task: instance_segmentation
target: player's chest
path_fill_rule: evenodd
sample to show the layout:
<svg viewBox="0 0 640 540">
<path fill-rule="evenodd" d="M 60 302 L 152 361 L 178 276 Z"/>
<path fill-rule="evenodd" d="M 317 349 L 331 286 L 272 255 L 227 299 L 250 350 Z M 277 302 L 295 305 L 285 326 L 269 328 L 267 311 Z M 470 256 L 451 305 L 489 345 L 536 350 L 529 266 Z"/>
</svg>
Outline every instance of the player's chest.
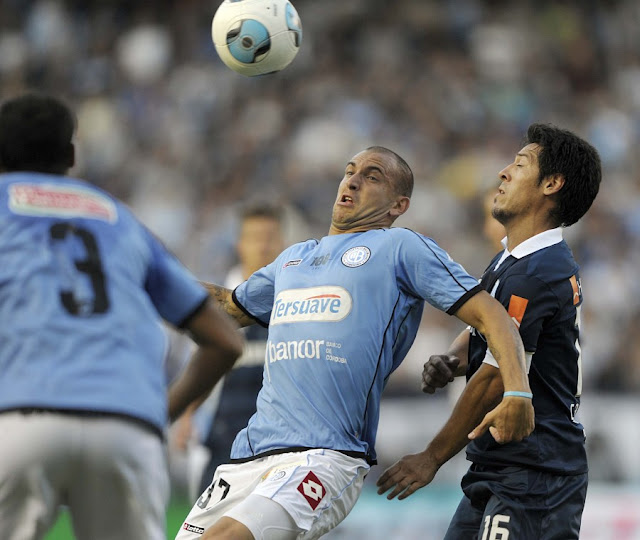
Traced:
<svg viewBox="0 0 640 540">
<path fill-rule="evenodd" d="M 368 290 L 395 282 L 393 268 L 386 254 L 381 251 L 363 245 L 348 247 L 326 247 L 319 245 L 314 249 L 290 258 L 284 261 L 277 276 L 276 289 L 280 290 L 329 284 L 337 285 L 352 290 Z"/>
</svg>

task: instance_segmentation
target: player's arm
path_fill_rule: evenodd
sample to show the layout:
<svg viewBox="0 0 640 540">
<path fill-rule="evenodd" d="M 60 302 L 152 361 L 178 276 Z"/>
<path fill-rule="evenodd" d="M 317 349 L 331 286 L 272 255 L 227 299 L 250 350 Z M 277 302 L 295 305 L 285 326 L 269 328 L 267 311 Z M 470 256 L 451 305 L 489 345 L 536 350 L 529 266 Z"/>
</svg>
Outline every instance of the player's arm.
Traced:
<svg viewBox="0 0 640 540">
<path fill-rule="evenodd" d="M 212 283 L 202 282 L 200 283 L 208 290 L 210 297 L 214 299 L 217 302 L 218 306 L 230 316 L 235 319 L 238 324 L 242 327 L 248 326 L 256 323 L 256 320 L 251 317 L 240 308 L 233 300 L 233 291 L 224 287 Z"/>
<path fill-rule="evenodd" d="M 224 374 L 231 369 L 237 358 L 241 355 L 243 348 L 243 339 L 236 325 L 232 319 L 210 300 L 207 300 L 203 306 L 187 323 L 185 327 L 198 347 L 185 368 L 171 385 L 169 389 L 169 417 L 171 421 L 175 420 L 193 401 L 204 399 Z"/>
<path fill-rule="evenodd" d="M 526 367 L 524 347 L 517 328 L 502 305 L 485 291 L 481 291 L 464 303 L 454 315 L 483 334 L 490 350 L 497 362 L 505 391 L 531 394 Z M 483 420 L 469 435 L 469 439 L 474 439 L 489 429 L 495 440 L 500 443 L 521 440 L 532 432 L 535 426 L 532 401 L 529 397 L 509 396 L 503 399 L 499 405 L 485 416 Z"/>
<path fill-rule="evenodd" d="M 468 364 L 468 353 L 470 334 L 468 329 L 464 329 L 453 342 L 446 353 L 431 356 L 428 361 L 424 364 L 422 376 L 422 392 L 432 394 L 439 388 L 443 388 L 456 377 L 465 375 Z"/>
<path fill-rule="evenodd" d="M 391 499 L 397 496 L 402 500 L 432 481 L 440 467 L 464 448 L 468 442 L 468 433 L 483 419 L 484 415 L 498 404 L 502 400 L 503 386 L 499 370 L 487 364 L 483 364 L 466 385 L 447 422 L 423 452 L 405 456 L 383 473 L 377 482 L 378 495 L 392 489 L 386 498 Z"/>
</svg>

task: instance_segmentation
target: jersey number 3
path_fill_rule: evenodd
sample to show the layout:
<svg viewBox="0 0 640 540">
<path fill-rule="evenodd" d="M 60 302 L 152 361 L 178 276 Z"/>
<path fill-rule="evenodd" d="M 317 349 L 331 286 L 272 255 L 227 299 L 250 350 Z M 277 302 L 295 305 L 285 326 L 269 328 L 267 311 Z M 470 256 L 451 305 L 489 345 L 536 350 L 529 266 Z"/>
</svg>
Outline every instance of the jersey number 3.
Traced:
<svg viewBox="0 0 640 540">
<path fill-rule="evenodd" d="M 50 238 L 54 243 L 64 242 L 68 235 L 76 236 L 82 243 L 87 256 L 83 259 L 72 259 L 77 271 L 86 275 L 90 282 L 94 297 L 89 301 L 84 299 L 80 300 L 75 295 L 73 290 L 61 289 L 60 294 L 61 302 L 66 311 L 75 316 L 86 316 L 104 313 L 110 308 L 105 286 L 105 277 L 97 244 L 94 235 L 88 230 L 66 222 L 59 222 L 50 227 Z"/>
</svg>

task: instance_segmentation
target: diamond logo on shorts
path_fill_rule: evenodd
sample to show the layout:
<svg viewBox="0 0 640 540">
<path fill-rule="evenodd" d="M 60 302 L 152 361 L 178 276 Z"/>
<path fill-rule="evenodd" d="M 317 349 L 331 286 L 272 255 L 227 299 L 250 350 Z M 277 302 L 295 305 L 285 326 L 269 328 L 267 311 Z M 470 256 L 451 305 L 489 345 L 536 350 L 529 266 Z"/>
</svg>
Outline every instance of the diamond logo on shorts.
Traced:
<svg viewBox="0 0 640 540">
<path fill-rule="evenodd" d="M 326 493 L 326 490 L 321 482 L 313 472 L 309 472 L 305 478 L 300 484 L 297 489 L 305 498 L 313 510 L 315 510 Z"/>
</svg>

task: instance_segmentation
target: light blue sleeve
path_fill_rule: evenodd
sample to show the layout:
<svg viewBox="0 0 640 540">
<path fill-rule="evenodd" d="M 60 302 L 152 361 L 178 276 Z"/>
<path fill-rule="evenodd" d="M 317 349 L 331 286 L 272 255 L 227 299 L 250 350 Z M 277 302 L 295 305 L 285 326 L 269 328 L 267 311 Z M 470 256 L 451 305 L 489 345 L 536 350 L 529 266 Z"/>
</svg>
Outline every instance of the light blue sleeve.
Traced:
<svg viewBox="0 0 640 540">
<path fill-rule="evenodd" d="M 247 313 L 265 326 L 269 324 L 274 301 L 276 271 L 279 265 L 280 256 L 275 261 L 255 272 L 244 282 L 237 287 L 234 291 L 234 301 Z"/>
<path fill-rule="evenodd" d="M 408 293 L 423 299 L 436 308 L 449 313 L 455 312 L 467 299 L 480 290 L 478 280 L 471 275 L 432 239 L 404 228 L 397 245 L 397 270 L 399 283 Z"/>
<path fill-rule="evenodd" d="M 204 302 L 208 296 L 208 293 L 191 272 L 151 234 L 147 231 L 149 245 L 151 252 L 150 260 L 145 287 L 156 309 L 162 318 L 180 329 L 186 322 Z"/>
</svg>

